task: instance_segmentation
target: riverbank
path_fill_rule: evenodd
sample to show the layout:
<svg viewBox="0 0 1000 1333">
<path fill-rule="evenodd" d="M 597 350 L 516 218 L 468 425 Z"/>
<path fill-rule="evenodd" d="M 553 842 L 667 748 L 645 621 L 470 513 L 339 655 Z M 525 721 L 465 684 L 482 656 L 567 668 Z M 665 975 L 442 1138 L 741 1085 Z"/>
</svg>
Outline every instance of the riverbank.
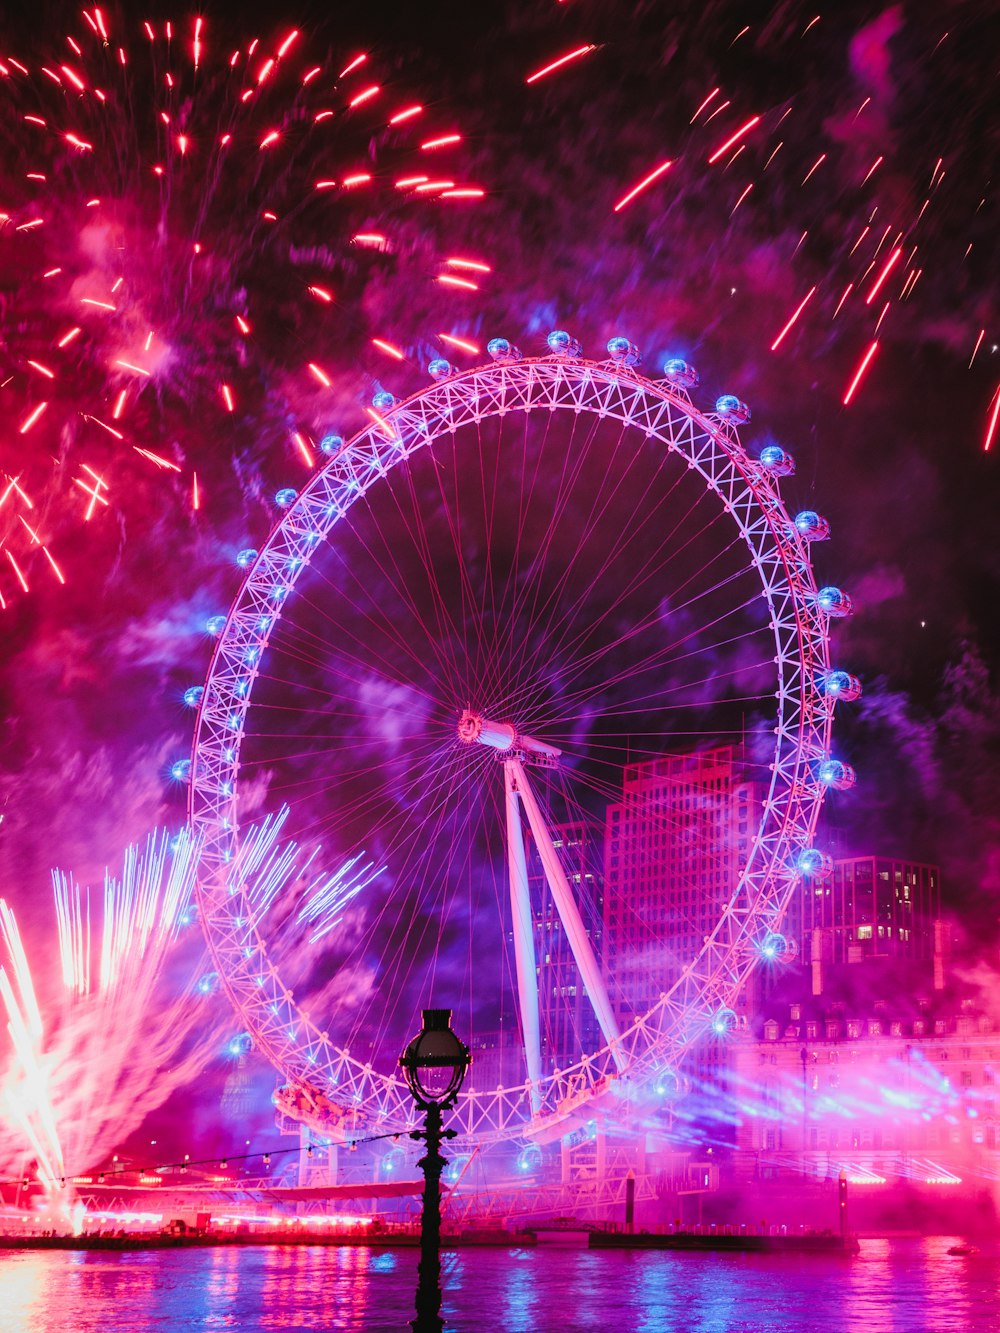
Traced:
<svg viewBox="0 0 1000 1333">
<path fill-rule="evenodd" d="M 514 1231 L 503 1229 L 473 1229 L 441 1236 L 441 1250 L 454 1251 L 475 1248 L 533 1248 L 537 1246 L 566 1245 L 595 1250 L 658 1250 L 769 1254 L 800 1253 L 857 1253 L 858 1241 L 831 1233 L 754 1231 L 738 1226 L 636 1233 L 599 1229 L 582 1224 Z M 0 1235 L 0 1249 L 20 1250 L 117 1251 L 209 1249 L 223 1247 L 291 1246 L 355 1247 L 376 1250 L 414 1249 L 420 1246 L 420 1233 L 414 1230 L 386 1230 L 361 1227 L 343 1231 L 314 1231 L 297 1224 L 294 1228 L 276 1228 L 231 1232 L 123 1232 L 73 1235 L 19 1234 Z"/>
<path fill-rule="evenodd" d="M 162 1232 L 66 1235 L 0 1235 L 0 1250 L 71 1250 L 118 1251 L 206 1249 L 224 1247 L 290 1246 L 358 1247 L 380 1250 L 419 1248 L 420 1242 L 419 1231 L 372 1231 L 367 1228 L 340 1232 L 306 1230 L 297 1226 L 294 1230 L 274 1229 L 259 1232 L 190 1234 Z M 441 1236 L 441 1250 L 454 1250 L 478 1247 L 510 1248 L 537 1245 L 537 1238 L 532 1232 L 481 1231 Z"/>
</svg>

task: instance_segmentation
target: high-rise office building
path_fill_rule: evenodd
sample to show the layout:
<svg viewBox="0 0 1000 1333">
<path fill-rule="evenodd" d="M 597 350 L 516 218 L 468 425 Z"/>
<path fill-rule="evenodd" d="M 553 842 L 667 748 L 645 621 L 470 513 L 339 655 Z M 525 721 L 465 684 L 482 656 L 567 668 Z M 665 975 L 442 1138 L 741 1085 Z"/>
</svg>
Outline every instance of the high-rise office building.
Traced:
<svg viewBox="0 0 1000 1333">
<path fill-rule="evenodd" d="M 691 754 L 671 755 L 626 767 L 621 801 L 608 807 L 606 830 L 604 901 L 604 961 L 611 997 L 621 1023 L 647 1011 L 693 958 L 716 925 L 744 870 L 759 821 L 762 790 L 747 777 L 740 749 L 726 746 Z"/>
<path fill-rule="evenodd" d="M 883 956 L 929 960 L 934 952 L 933 924 L 941 915 L 940 872 L 937 866 L 871 855 L 834 861 L 833 872 L 826 880 L 804 882 L 802 898 L 802 926 L 805 939 L 816 929 L 831 933 L 831 962 L 860 961 L 862 957 Z"/>
<path fill-rule="evenodd" d="M 803 879 L 800 892 L 790 905 L 785 931 L 796 942 L 801 960 L 812 967 L 812 993 L 821 994 L 825 988 L 824 970 L 830 965 L 863 963 L 880 958 L 934 964 L 934 984 L 938 989 L 943 984 L 942 963 L 948 951 L 948 933 L 941 919 L 940 868 L 899 858 L 868 855 L 835 860 L 829 876 Z"/>
</svg>

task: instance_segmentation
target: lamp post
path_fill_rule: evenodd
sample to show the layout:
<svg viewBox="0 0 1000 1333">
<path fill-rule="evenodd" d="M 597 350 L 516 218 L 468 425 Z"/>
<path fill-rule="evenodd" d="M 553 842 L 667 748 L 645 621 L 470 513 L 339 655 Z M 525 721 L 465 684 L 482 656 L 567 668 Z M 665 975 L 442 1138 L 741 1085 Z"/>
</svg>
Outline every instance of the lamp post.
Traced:
<svg viewBox="0 0 1000 1333">
<path fill-rule="evenodd" d="M 451 1031 L 451 1009 L 428 1009 L 423 1011 L 423 1028 L 409 1043 L 400 1058 L 400 1066 L 416 1104 L 425 1114 L 425 1130 L 412 1132 L 409 1137 L 426 1142 L 426 1153 L 418 1163 L 424 1174 L 421 1227 L 421 1249 L 415 1307 L 417 1315 L 411 1323 L 412 1333 L 437 1333 L 444 1328 L 440 1313 L 441 1299 L 440 1276 L 440 1177 L 447 1160 L 440 1155 L 441 1139 L 455 1137 L 455 1130 L 442 1130 L 442 1111 L 453 1105 L 471 1062 L 469 1048 Z"/>
<path fill-rule="evenodd" d="M 802 1066 L 802 1118 L 800 1170 L 805 1177 L 807 1173 L 808 1125 L 808 1050 L 804 1045 L 800 1051 L 800 1058 Z"/>
</svg>

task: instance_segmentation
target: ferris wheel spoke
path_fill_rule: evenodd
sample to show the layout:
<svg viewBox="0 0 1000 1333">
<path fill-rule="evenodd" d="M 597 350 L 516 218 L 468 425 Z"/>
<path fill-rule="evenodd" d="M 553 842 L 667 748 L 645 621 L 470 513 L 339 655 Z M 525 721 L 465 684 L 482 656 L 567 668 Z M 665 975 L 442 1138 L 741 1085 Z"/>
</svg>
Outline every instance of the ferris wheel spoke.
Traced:
<svg viewBox="0 0 1000 1333">
<path fill-rule="evenodd" d="M 508 620 L 511 625 L 527 624 L 521 632 L 521 652 L 511 663 L 511 675 L 515 683 L 523 677 L 531 639 L 530 628 L 539 622 L 561 593 L 569 570 L 564 568 L 562 575 L 541 603 L 543 573 L 548 567 L 556 541 L 570 505 L 577 495 L 577 487 L 600 423 L 595 420 L 582 449 L 573 448 L 577 423 L 575 418 L 571 427 L 569 445 L 563 449 L 555 495 L 538 481 L 537 466 L 528 500 L 542 494 L 548 517 L 541 538 L 535 544 L 528 577 L 519 588 L 520 578 L 512 584 L 513 595 Z M 524 541 L 530 506 L 526 505 L 523 487 L 520 498 L 523 507 L 518 520 L 518 551 Z M 595 493 L 590 499 L 589 524 L 600 497 Z M 584 547 L 585 532 L 574 545 L 577 553 Z M 623 428 L 613 451 L 615 458 L 625 433 Z M 545 449 L 538 449 L 537 456 L 539 466 Z M 545 442 L 551 425 L 551 419 L 546 425 Z"/>
<path fill-rule="evenodd" d="M 620 783 L 600 779 L 591 773 L 574 773 L 574 780 L 581 791 L 588 790 L 598 795 L 609 804 L 614 804 L 620 801 L 622 795 Z M 655 822 L 657 828 L 674 833 L 682 827 L 680 816 L 668 808 L 656 813 Z M 584 811 L 582 804 L 579 808 Z"/>
<path fill-rule="evenodd" d="M 420 674 L 426 676 L 427 660 L 437 660 L 440 669 L 448 674 L 457 671 L 455 659 L 444 656 L 452 637 L 440 632 L 443 622 L 440 618 L 433 634 L 426 625 L 411 585 L 400 566 L 399 557 L 383 543 L 381 551 L 376 550 L 374 540 L 365 536 L 364 525 L 352 510 L 351 536 L 375 568 L 385 590 L 392 594 L 379 601 L 376 595 L 378 584 L 374 580 L 365 581 L 338 549 L 336 553 L 340 578 L 337 582 L 321 570 L 316 573 L 327 590 L 326 603 L 313 600 L 309 604 L 312 610 L 335 631 L 340 655 L 346 657 L 343 646 L 345 640 L 351 640 L 358 648 L 352 659 L 365 666 L 373 657 L 391 675 L 399 675 L 399 662 L 386 655 L 385 649 L 390 646 Z M 420 641 L 425 650 L 425 658 L 417 652 L 412 636 L 408 637 L 393 616 L 394 600 L 421 629 Z M 319 634 L 308 634 L 297 616 L 293 632 L 298 636 L 311 638 L 327 657 L 330 652 L 330 642 Z M 355 613 L 353 617 L 344 614 L 348 608 Z M 327 606 L 336 610 L 335 616 Z M 447 617 L 442 604 L 440 610 Z"/>
<path fill-rule="evenodd" d="M 652 923 L 651 936 L 661 945 L 669 945 L 672 936 L 680 925 L 689 931 L 698 923 L 694 911 L 688 911 L 682 903 L 676 901 L 672 903 L 670 922 Z M 655 812 L 647 827 L 647 837 L 659 833 L 674 837 L 685 829 L 683 819 L 668 809 Z M 632 915 L 633 922 L 650 928 L 648 917 L 635 911 Z M 627 1004 L 627 996 L 622 993 L 619 986 L 619 1004 Z M 620 799 L 621 792 L 607 792 L 610 799 Z M 582 808 L 577 806 L 583 819 Z M 571 802 L 572 798 L 565 798 Z"/>
<path fill-rule="evenodd" d="M 424 578 L 423 587 L 433 603 L 437 637 L 445 639 L 449 654 L 447 658 L 448 671 L 455 682 L 463 680 L 468 670 L 468 591 L 464 578 L 460 582 L 457 624 L 453 609 L 448 606 L 442 592 L 412 467 L 406 467 L 403 478 L 409 509 L 404 510 L 401 498 L 394 486 L 388 489 L 403 530 L 408 536 L 419 559 Z M 429 629 L 418 609 L 413 615 L 427 635 Z M 435 484 L 441 486 L 435 466 Z M 460 651 L 462 656 L 460 664 L 458 657 Z M 431 453 L 431 464 L 435 461 Z"/>
<path fill-rule="evenodd" d="M 754 662 L 743 662 L 727 671 L 714 670 L 703 676 L 684 680 L 673 684 L 664 683 L 654 668 L 658 688 L 644 693 L 630 692 L 628 704 L 602 703 L 601 716 L 605 721 L 615 717 L 647 716 L 652 706 L 662 704 L 672 712 L 686 709 L 697 710 L 705 708 L 704 689 L 727 679 L 746 680 L 773 665 L 773 659 L 763 658 Z M 713 696 L 712 703 L 761 703 L 772 697 L 768 692 L 753 694 L 730 694 Z M 600 682 L 590 694 L 582 689 L 568 699 L 576 708 L 584 708 L 602 695 L 606 683 Z M 545 720 L 547 728 L 556 728 L 560 723 L 570 724 L 575 720 L 576 712 L 566 712 L 560 715 L 547 715 Z M 678 694 L 689 691 L 699 692 L 699 697 L 689 701 L 677 698 Z M 631 727 L 628 732 L 619 733 L 620 737 L 637 735 Z M 637 681 L 642 673 L 638 672 L 629 678 Z M 664 731 L 649 734 L 668 734 Z"/>
<path fill-rule="evenodd" d="M 722 613 L 713 620 L 692 629 L 680 637 L 604 679 L 601 683 L 604 688 L 620 684 L 654 669 L 677 665 L 690 659 L 704 657 L 710 660 L 713 653 L 718 653 L 721 649 L 754 640 L 759 636 L 759 630 L 754 628 L 697 646 L 686 653 L 676 653 L 675 649 L 683 646 L 693 638 L 724 623 L 753 604 L 752 598 L 741 607 Z M 587 666 L 607 655 L 611 648 L 606 647 L 595 651 L 589 663 L 578 662 L 564 671 L 562 678 L 564 684 L 569 684 L 583 676 Z M 631 633 L 625 633 L 614 646 L 619 647 L 631 640 Z M 575 701 L 580 691 L 563 696 L 560 702 Z"/>
<path fill-rule="evenodd" d="M 575 626 L 573 614 L 568 615 L 565 620 L 566 630 L 575 629 L 574 637 L 567 642 L 565 634 L 554 646 L 554 653 L 568 653 L 587 637 L 592 636 L 596 629 L 604 625 L 637 589 L 643 586 L 656 574 L 660 574 L 680 552 L 672 550 L 666 558 L 653 568 L 646 566 L 635 571 L 627 585 L 623 587 L 615 598 L 584 631 Z M 661 599 L 645 618 L 639 618 L 624 635 L 612 640 L 596 651 L 597 656 L 612 651 L 629 637 L 635 637 L 662 621 L 661 608 L 664 599 L 670 604 L 669 596 Z M 741 575 L 743 571 L 739 571 L 703 591 L 680 606 L 671 606 L 672 614 L 679 614 Z M 576 665 L 582 670 L 590 665 L 597 657 L 581 658 Z M 712 516 L 697 535 L 703 535 L 717 520 L 717 516 Z M 714 562 L 714 557 L 702 567 L 701 573 Z M 730 544 L 722 554 L 728 554 L 732 548 Z M 689 583 L 689 578 L 674 595 Z M 686 549 L 690 539 L 680 550 Z"/>
<path fill-rule="evenodd" d="M 626 485 L 633 460 L 627 457 L 624 464 L 618 468 L 619 457 L 625 447 L 627 429 L 623 426 L 613 447 L 606 471 L 615 479 L 610 487 L 598 489 L 590 499 L 588 513 L 572 546 L 573 553 L 569 560 L 564 560 L 559 577 L 540 603 L 541 587 L 537 580 L 528 619 L 529 626 L 551 620 L 553 613 L 573 575 L 575 567 L 585 552 L 589 556 L 597 526 Z M 520 670 L 524 669 L 529 649 L 530 636 L 525 634 L 518 666 Z M 550 543 L 554 538 L 556 530 L 555 518 L 561 515 L 568 503 L 569 495 L 549 525 Z M 585 588 L 592 592 L 599 582 L 599 571 L 584 584 Z M 587 594 L 581 591 L 573 606 L 578 607 Z M 564 623 L 570 623 L 572 610 L 563 613 Z M 608 564 L 613 557 L 609 554 L 604 562 Z M 616 533 L 614 545 L 618 544 L 620 536 Z M 541 569 L 541 561 L 537 561 L 536 568 Z"/>
<path fill-rule="evenodd" d="M 371 781 L 383 777 L 385 770 L 374 764 L 346 774 L 344 780 L 349 781 L 359 790 L 356 796 L 338 806 L 335 813 L 317 814 L 302 818 L 300 836 L 304 838 L 317 836 L 321 833 L 335 838 L 338 845 L 353 848 L 358 842 L 373 839 L 381 846 L 389 847 L 393 836 L 391 825 L 387 828 L 385 820 L 395 812 L 394 823 L 399 824 L 398 812 L 419 805 L 420 810 L 425 809 L 428 789 L 432 792 L 436 789 L 434 783 L 428 788 L 428 777 L 400 776 L 391 793 L 387 793 L 385 784 L 373 785 Z M 270 791 L 288 801 L 295 800 L 313 807 L 328 788 L 317 776 L 295 782 L 287 781 L 271 784 Z M 446 760 L 438 765 L 438 770 L 445 775 L 449 772 Z"/>
<path fill-rule="evenodd" d="M 396 878 L 404 878 L 409 886 L 403 913 L 393 899 L 388 899 L 366 933 L 365 940 L 368 948 L 381 937 L 384 941 L 377 954 L 376 970 L 391 995 L 402 996 L 414 958 L 420 956 L 428 932 L 438 917 L 438 905 L 433 896 L 433 887 L 429 884 L 431 869 L 428 861 L 413 865 L 414 858 L 406 854 L 404 841 L 390 844 L 385 853 L 396 862 Z M 457 768 L 438 784 L 427 804 L 426 817 L 431 833 L 431 843 L 435 844 L 448 812 L 453 806 L 454 790 L 464 782 L 464 776 Z M 359 1008 L 351 1039 L 352 1045 L 363 1027 L 372 1023 L 372 1014 Z M 375 1013 L 375 1041 L 386 1032 L 389 1016 L 384 1008 L 382 1014 Z M 390 918 L 390 904 L 395 908 Z"/>
<path fill-rule="evenodd" d="M 462 794 L 474 781 L 463 765 L 454 765 L 434 786 L 425 803 L 423 828 L 409 827 L 387 845 L 382 855 L 394 860 L 394 878 L 408 885 L 406 918 L 400 921 L 397 901 L 388 900 L 374 920 L 365 938 L 373 942 L 381 936 L 385 941 L 379 953 L 379 967 L 390 993 L 399 995 L 415 959 L 421 958 L 431 930 L 440 929 L 447 916 L 448 876 L 436 877 L 436 868 L 432 859 L 423 854 L 424 843 L 436 847 L 448 819 L 461 811 L 466 822 L 470 819 L 471 806 Z M 431 972 L 424 972 L 421 1002 L 426 1003 L 431 999 L 437 950 L 431 950 Z M 472 838 L 463 838 L 467 857 L 471 855 Z M 384 1009 L 382 1032 L 390 1016 Z M 358 1023 L 365 1022 L 364 1016 L 359 1014 Z M 420 922 L 419 928 L 406 923 Z"/>
<path fill-rule="evenodd" d="M 378 715 L 411 720 L 422 719 L 428 724 L 443 719 L 444 713 L 439 697 L 416 687 L 410 682 L 368 671 L 340 681 L 341 689 L 310 687 L 307 692 L 298 678 L 271 672 L 258 673 L 258 679 L 268 691 L 284 688 L 288 693 L 308 693 L 323 700 L 322 706 L 308 707 L 305 701 L 292 706 L 262 699 L 257 705 L 257 711 L 286 716 L 340 718 L 357 718 L 363 714 L 358 695 L 378 684 Z M 320 659 L 298 658 L 293 658 L 299 665 L 312 666 L 321 671 L 328 665 Z"/>
<path fill-rule="evenodd" d="M 420 817 L 426 821 L 426 828 L 433 828 L 436 820 L 440 822 L 447 810 L 447 803 L 457 790 L 471 782 L 472 778 L 465 765 L 443 764 L 436 770 L 436 776 L 424 777 L 420 783 L 414 782 L 408 792 L 404 793 L 408 801 L 420 797 Z M 410 854 L 405 850 L 415 835 L 415 822 L 397 821 L 395 832 L 390 826 L 382 825 L 379 853 L 396 879 L 407 877 L 410 866 Z M 342 826 L 341 822 L 334 823 L 329 816 L 317 815 L 305 826 L 304 835 L 313 838 L 340 834 Z M 379 910 L 369 931 L 373 936 L 378 934 L 392 900 L 391 895 Z"/>
<path fill-rule="evenodd" d="M 671 658 L 670 654 L 683 640 L 676 640 L 671 644 L 662 646 L 656 651 L 647 651 L 634 657 L 630 667 L 623 668 L 615 674 L 584 685 L 579 690 L 560 694 L 560 706 L 568 707 L 576 703 L 582 704 L 596 694 L 631 678 L 638 679 L 643 673 L 659 671 Z M 660 622 L 658 614 L 648 620 L 637 624 L 616 639 L 601 646 L 586 657 L 579 658 L 571 665 L 560 668 L 560 683 L 563 688 L 574 679 L 578 679 L 603 658 L 628 646 L 630 642 Z M 739 615 L 756 603 L 756 594 L 727 614 Z M 719 679 L 726 674 L 714 670 L 711 676 L 686 683 L 693 688 L 709 679 Z M 685 638 L 689 638 L 714 625 L 707 623 L 692 629 Z M 718 651 L 719 643 L 695 649 L 695 653 Z M 725 586 L 731 580 L 723 580 L 713 591 Z M 700 598 L 692 598 L 687 605 L 692 605 Z M 748 631 L 748 637 L 756 632 Z M 566 714 L 558 720 L 565 720 Z"/>
<path fill-rule="evenodd" d="M 474 586 L 474 571 L 469 568 L 463 538 L 462 508 L 458 483 L 458 438 L 453 432 L 449 439 L 452 466 L 446 480 L 443 468 L 435 472 L 440 508 L 451 539 L 454 566 L 459 576 L 467 679 L 469 689 L 489 688 L 489 680 L 483 678 L 484 669 L 490 664 L 486 643 L 486 594 Z M 478 472 L 481 486 L 485 493 L 482 475 L 482 460 L 480 456 Z"/>
<path fill-rule="evenodd" d="M 512 596 L 509 611 L 505 597 L 500 609 L 510 623 L 518 623 L 522 606 L 533 585 L 537 597 L 537 585 L 531 578 L 522 584 L 520 559 L 522 551 L 528 550 L 527 525 L 532 509 L 529 501 L 542 492 L 541 470 L 545 451 L 536 448 L 530 471 L 530 484 L 525 483 L 529 474 L 528 453 L 529 414 L 525 413 L 523 419 L 522 457 L 519 472 L 519 482 L 516 539 L 513 545 L 513 575 L 508 583 Z M 590 451 L 600 423 L 596 419 L 591 422 L 582 450 L 565 449 L 558 477 L 557 492 L 551 507 L 548 524 L 541 542 L 535 543 L 530 568 L 535 571 L 549 559 L 558 525 L 569 503 L 570 487 L 568 483 L 576 480 L 583 465 L 583 460 Z M 567 476 L 568 461 L 576 456 L 577 461 L 574 470 Z M 575 436 L 577 424 L 574 420 L 570 434 L 571 444 Z M 545 439 L 549 440 L 547 427 Z"/>
<path fill-rule="evenodd" d="M 381 761 L 373 761 L 366 766 L 353 768 L 338 774 L 341 781 L 350 783 L 358 788 L 358 794 L 338 805 L 336 817 L 328 816 L 323 825 L 338 831 L 350 829 L 364 813 L 384 808 L 389 798 L 387 789 L 385 764 Z M 293 794 L 313 799 L 329 787 L 330 773 L 324 772 L 305 778 L 271 784 L 270 790 L 287 798 Z M 406 775 L 401 774 L 392 789 L 392 797 L 397 804 L 404 805 L 422 789 L 421 784 L 427 781 L 426 777 L 408 766 Z M 447 757 L 429 748 L 424 758 L 427 764 L 436 756 L 439 760 L 438 768 L 443 772 L 447 766 Z M 383 779 L 370 791 L 366 789 L 366 779 Z M 350 748 L 345 746 L 334 753 L 345 753 Z M 306 828 L 312 829 L 317 824 L 307 824 Z M 261 767 L 267 767 L 266 761 L 261 761 Z M 308 752 L 306 757 L 312 758 L 314 753 Z"/>
<path fill-rule="evenodd" d="M 360 651 L 347 652 L 348 634 L 338 637 L 339 652 L 336 664 L 342 675 L 344 666 L 354 666 L 365 676 L 378 678 L 391 688 L 419 693 L 430 703 L 436 702 L 436 696 L 425 686 L 420 686 L 409 676 L 401 676 L 397 664 L 373 651 L 373 646 L 350 636 Z M 275 636 L 274 646 L 288 662 L 296 661 L 306 667 L 315 668 L 328 675 L 331 670 L 330 643 L 321 636 L 305 632 L 293 636 L 287 631 L 285 636 Z M 301 639 L 309 640 L 311 646 L 307 649 L 299 644 Z M 331 620 L 338 632 L 341 627 Z M 278 679 L 272 674 L 263 678 Z M 311 685 L 311 690 L 318 691 L 319 687 Z M 286 678 L 287 683 L 292 683 L 291 678 Z"/>
<path fill-rule="evenodd" d="M 370 524 L 375 530 L 371 538 L 366 538 L 363 525 L 357 515 L 351 526 L 352 535 L 411 618 L 411 622 L 421 624 L 422 642 L 443 671 L 458 674 L 459 666 L 453 650 L 449 656 L 448 650 L 457 637 L 457 629 L 434 579 L 427 568 L 426 551 L 419 546 L 413 528 L 408 522 L 395 486 L 389 486 L 388 492 L 405 531 L 410 535 L 427 572 L 427 591 L 433 596 L 434 634 L 430 631 L 416 598 L 412 583 L 400 566 L 400 555 L 388 548 L 383 534 L 375 523 Z M 393 639 L 405 638 L 392 622 L 386 609 L 379 607 L 380 618 L 388 621 Z M 410 474 L 407 469 L 405 477 L 411 502 L 415 505 Z M 375 553 L 374 543 L 376 534 L 381 535 L 382 556 Z M 405 649 L 420 667 L 419 659 L 408 642 Z M 365 588 L 364 595 L 374 601 L 373 589 Z M 352 577 L 360 584 L 361 580 L 352 570 Z"/>
<path fill-rule="evenodd" d="M 618 437 L 607 470 L 614 479 L 613 485 L 601 489 L 595 497 L 572 558 L 565 566 L 561 578 L 541 611 L 551 616 L 551 608 L 571 579 L 576 565 L 584 553 L 589 554 L 600 524 L 606 521 L 611 506 L 630 486 L 632 469 L 638 460 L 638 452 L 627 455 L 623 464 L 619 462 L 619 455 L 625 448 L 627 431 L 624 427 Z M 581 580 L 579 590 L 574 600 L 562 614 L 562 622 L 567 630 L 575 627 L 581 607 L 586 604 L 616 562 L 620 562 L 630 545 L 639 540 L 655 513 L 661 523 L 663 510 L 681 483 L 682 477 L 678 476 L 670 487 L 656 511 L 651 511 L 637 521 L 633 520 L 615 532 L 613 540 L 605 549 L 601 564 L 585 580 Z M 686 510 L 682 510 L 645 564 L 672 541 L 704 499 L 704 492 L 700 490 Z M 561 638 L 555 638 L 556 647 L 561 647 Z"/>
<path fill-rule="evenodd" d="M 305 605 L 322 617 L 323 621 L 336 631 L 338 659 L 346 659 L 345 645 L 349 642 L 354 644 L 356 650 L 349 659 L 361 665 L 372 661 L 377 670 L 379 664 L 388 675 L 400 676 L 401 661 L 409 663 L 410 671 L 426 677 L 427 661 L 416 652 L 413 644 L 389 618 L 384 608 L 380 607 L 378 619 L 355 600 L 346 598 L 362 623 L 341 613 L 334 617 L 327 612 L 320 602 L 303 599 Z M 306 630 L 298 619 L 295 628 L 295 640 L 307 639 L 328 662 L 332 646 L 326 636 Z M 340 607 L 345 597 L 343 590 L 337 589 L 330 579 L 325 579 L 327 585 Z M 374 603 L 374 594 L 368 589 L 365 596 Z M 388 655 L 394 650 L 395 656 Z"/>
</svg>

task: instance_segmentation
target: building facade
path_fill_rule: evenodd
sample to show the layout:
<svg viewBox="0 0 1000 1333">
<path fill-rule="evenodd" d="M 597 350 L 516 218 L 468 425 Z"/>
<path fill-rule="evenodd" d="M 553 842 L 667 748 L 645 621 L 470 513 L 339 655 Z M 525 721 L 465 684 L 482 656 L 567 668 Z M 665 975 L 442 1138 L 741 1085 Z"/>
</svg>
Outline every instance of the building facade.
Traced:
<svg viewBox="0 0 1000 1333">
<path fill-rule="evenodd" d="M 827 969 L 844 964 L 867 963 L 877 960 L 903 960 L 936 965 L 936 987 L 941 988 L 949 938 L 941 920 L 941 880 L 939 867 L 902 859 L 870 855 L 835 860 L 828 877 L 805 877 L 786 919 L 785 933 L 796 943 L 799 958 L 812 969 L 812 994 L 821 994 L 825 990 Z"/>
<path fill-rule="evenodd" d="M 757 1031 L 733 1042 L 730 1094 L 737 1110 L 735 1169 L 742 1178 L 768 1179 L 785 1174 L 831 1180 L 843 1169 L 854 1184 L 875 1189 L 896 1183 L 947 1188 L 995 1180 L 1000 1162 L 1000 1121 L 997 1084 L 1000 1079 L 1000 1036 L 989 1016 L 960 1009 L 942 1014 L 924 1000 L 915 1014 L 897 1015 L 888 1003 L 878 1003 L 866 1013 L 842 1004 L 822 1007 L 812 1002 L 787 1006 L 783 1017 L 770 1016 Z"/>
<path fill-rule="evenodd" d="M 541 1055 L 543 1075 L 567 1067 L 605 1043 L 582 981 L 546 877 L 536 843 L 528 831 L 525 836 L 529 891 L 533 905 Z M 602 955 L 603 910 L 602 831 L 582 820 L 553 826 L 550 832 L 598 963 Z"/>
<path fill-rule="evenodd" d="M 605 835 L 604 912 L 604 960 L 613 1005 L 622 1024 L 647 1011 L 694 957 L 718 922 L 746 864 L 759 817 L 761 789 L 746 776 L 741 755 L 737 747 L 720 747 L 695 754 L 669 755 L 625 768 L 622 799 L 608 808 Z"/>
</svg>

